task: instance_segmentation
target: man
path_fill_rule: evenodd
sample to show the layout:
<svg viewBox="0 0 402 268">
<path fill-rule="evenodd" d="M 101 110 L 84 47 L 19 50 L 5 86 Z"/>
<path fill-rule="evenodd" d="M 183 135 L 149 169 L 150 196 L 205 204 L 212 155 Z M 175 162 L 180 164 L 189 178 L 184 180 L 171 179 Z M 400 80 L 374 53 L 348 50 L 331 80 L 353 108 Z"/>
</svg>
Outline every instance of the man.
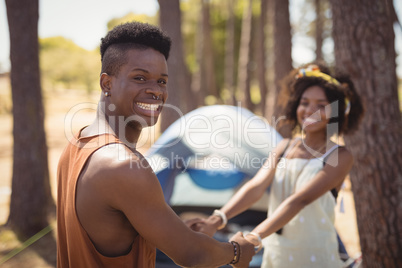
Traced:
<svg viewBox="0 0 402 268">
<path fill-rule="evenodd" d="M 230 263 L 237 267 L 246 267 L 254 254 L 254 246 L 245 240 L 241 233 L 236 234 L 230 243 L 222 243 L 189 229 L 164 201 L 163 193 L 157 178 L 142 155 L 137 152 L 135 146 L 143 127 L 155 124 L 167 98 L 167 89 L 168 75 L 166 61 L 169 55 L 171 40 L 159 28 L 146 24 L 134 22 L 118 26 L 108 33 L 101 43 L 102 72 L 100 78 L 102 92 L 95 121 L 87 127 L 82 129 L 70 142 L 60 159 L 58 171 L 58 216 L 58 267 L 155 267 L 155 246 L 167 254 L 178 264 L 184 266 L 215 267 Z"/>
</svg>

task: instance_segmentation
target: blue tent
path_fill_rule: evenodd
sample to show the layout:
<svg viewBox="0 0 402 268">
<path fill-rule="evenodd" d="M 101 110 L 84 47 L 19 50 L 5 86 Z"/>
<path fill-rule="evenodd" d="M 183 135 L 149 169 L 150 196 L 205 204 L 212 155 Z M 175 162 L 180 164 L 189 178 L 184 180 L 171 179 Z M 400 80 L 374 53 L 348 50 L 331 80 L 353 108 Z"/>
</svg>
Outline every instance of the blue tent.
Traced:
<svg viewBox="0 0 402 268">
<path fill-rule="evenodd" d="M 146 153 L 146 157 L 156 174 L 162 186 L 167 203 L 171 205 L 191 205 L 219 207 L 226 203 L 236 189 L 242 185 L 246 180 L 254 176 L 264 163 L 268 155 L 282 138 L 264 119 L 243 108 L 225 105 L 215 105 L 199 108 L 185 115 L 172 124 L 159 138 Z M 268 204 L 264 204 L 265 211 Z"/>
<path fill-rule="evenodd" d="M 225 105 L 215 105 L 199 108 L 185 115 L 172 124 L 159 138 L 148 151 L 145 156 L 158 177 L 164 193 L 166 202 L 179 214 L 190 211 L 209 215 L 216 208 L 223 206 L 239 188 L 261 168 L 270 152 L 282 138 L 264 119 L 243 108 Z M 231 233 L 240 230 L 246 231 L 266 218 L 268 193 L 248 211 L 230 220 L 232 230 L 227 233 L 219 233 L 214 237 L 220 240 L 227 240 Z M 162 257 L 158 254 L 157 267 L 176 267 Z M 262 254 L 257 254 L 250 265 L 260 267 Z M 165 261 L 169 263 L 164 266 Z"/>
</svg>

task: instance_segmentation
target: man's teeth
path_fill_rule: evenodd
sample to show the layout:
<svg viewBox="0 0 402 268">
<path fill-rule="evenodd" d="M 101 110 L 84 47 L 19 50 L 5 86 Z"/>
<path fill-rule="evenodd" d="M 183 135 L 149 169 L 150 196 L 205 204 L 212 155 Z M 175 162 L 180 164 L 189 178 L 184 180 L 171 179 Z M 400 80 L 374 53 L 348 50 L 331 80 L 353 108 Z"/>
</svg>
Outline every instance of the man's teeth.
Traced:
<svg viewBox="0 0 402 268">
<path fill-rule="evenodd" d="M 146 110 L 157 111 L 157 110 L 159 107 L 159 105 L 157 104 L 150 104 L 137 102 L 136 104 L 142 109 Z"/>
</svg>

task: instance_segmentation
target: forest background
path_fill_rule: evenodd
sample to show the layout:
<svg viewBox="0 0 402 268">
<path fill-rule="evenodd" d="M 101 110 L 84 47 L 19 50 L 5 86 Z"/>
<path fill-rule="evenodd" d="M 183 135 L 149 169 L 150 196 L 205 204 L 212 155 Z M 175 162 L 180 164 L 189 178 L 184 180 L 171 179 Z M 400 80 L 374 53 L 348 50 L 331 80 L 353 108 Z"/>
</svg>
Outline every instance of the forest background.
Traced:
<svg viewBox="0 0 402 268">
<path fill-rule="evenodd" d="M 109 20 L 104 32 L 125 21 L 137 20 L 159 25 L 173 35 L 175 47 L 169 64 L 173 64 L 171 76 L 178 79 L 169 84 L 180 91 L 172 94 L 170 100 L 185 113 L 200 106 L 224 103 L 236 105 L 239 100 L 244 107 L 269 119 L 274 115 L 280 114 L 281 108 L 276 101 L 280 79 L 292 68 L 316 59 L 325 61 L 331 67 L 355 68 L 346 65 L 337 40 L 335 20 L 336 8 L 342 5 L 342 1 L 312 0 L 285 1 L 231 0 L 219 0 L 203 1 L 198 0 L 176 1 L 159 1 L 160 8 L 154 15 L 129 12 L 123 16 Z M 390 103 L 389 107 L 397 107 L 396 115 L 386 111 L 380 116 L 394 123 L 393 133 L 381 134 L 386 141 L 371 141 L 379 132 L 373 131 L 372 119 L 376 116 L 370 112 L 366 116 L 368 122 L 356 139 L 348 141 L 358 162 L 351 174 L 352 185 L 368 184 L 367 188 L 355 187 L 353 193 L 359 197 L 356 211 L 360 234 L 358 244 L 352 251 L 360 251 L 360 241 L 366 263 L 387 263 L 386 267 L 394 267 L 388 263 L 399 264 L 395 256 L 401 256 L 401 232 L 395 237 L 395 230 L 402 230 L 400 218 L 402 214 L 400 206 L 393 207 L 396 212 L 389 212 L 396 200 L 400 200 L 401 178 L 400 152 L 401 122 L 400 118 L 401 90 L 401 77 L 397 78 L 395 60 L 401 58 L 391 53 L 391 70 L 385 73 L 395 76 L 398 82 L 372 88 L 363 86 L 368 80 L 352 72 L 362 93 L 366 94 L 365 105 L 373 110 L 380 109 L 378 104 Z M 74 123 L 79 127 L 84 123 L 89 123 L 99 94 L 98 81 L 100 64 L 98 48 L 89 50 L 62 36 L 55 36 L 43 38 L 39 37 L 40 75 L 40 92 L 45 106 L 47 147 L 49 154 L 49 174 L 43 176 L 40 185 L 50 184 L 54 196 L 55 167 L 65 141 L 64 120 L 66 113 L 79 102 L 87 112 L 79 116 L 81 120 Z M 29 224 L 19 225 L 33 214 L 38 215 L 26 197 L 38 192 L 30 190 L 24 182 L 31 180 L 29 175 L 18 175 L 18 159 L 22 154 L 15 154 L 19 132 L 12 134 L 12 126 L 16 119 L 18 100 L 12 100 L 11 91 L 15 95 L 17 86 L 11 88 L 7 64 L 2 64 L 1 69 L 0 106 L 1 132 L 4 138 L 1 144 L 1 169 L 3 178 L 0 182 L 0 197 L 2 204 L 10 205 L 10 210 L 2 208 L 0 223 L 6 223 L 7 228 L 1 230 L 0 261 L 22 245 L 30 232 L 37 233 L 40 229 L 30 229 Z M 390 1 L 372 1 L 374 8 L 369 12 L 362 7 L 359 1 L 355 7 L 355 17 L 363 21 L 367 18 L 367 13 L 383 9 L 382 18 L 392 25 L 392 34 L 401 35 L 401 27 Z M 54 262 L 54 246 L 37 253 L 50 267 Z M 157 130 L 159 134 L 178 117 L 173 114 L 166 114 Z M 378 153 L 377 158 L 384 152 L 384 159 L 394 159 L 388 168 L 374 157 L 368 159 L 367 152 Z M 362 48 L 370 42 L 354 33 L 355 40 L 350 40 L 351 51 L 361 43 Z M 380 73 L 378 65 L 388 66 L 388 61 L 379 62 L 372 63 L 377 73 L 365 74 L 377 79 L 374 84 L 378 86 Z M 393 50 L 400 53 L 402 48 L 391 38 Z M 369 212 L 377 201 L 381 204 L 380 211 Z M 364 74 L 364 65 L 356 59 L 355 63 Z M 367 29 L 379 31 L 378 27 L 367 24 Z M 13 194 L 19 202 L 12 206 Z M 387 174 L 382 174 L 381 169 L 392 170 Z M 280 130 L 284 137 L 288 134 L 285 129 Z M 363 145 L 357 145 L 356 141 L 366 141 Z M 50 237 L 48 245 L 55 246 Z M 385 44 L 387 35 L 381 35 Z M 50 216 L 50 226 L 55 223 Z M 21 242 L 14 238 L 16 233 Z M 377 20 L 384 24 L 380 16 Z M 345 19 L 345 24 L 351 22 Z"/>
</svg>

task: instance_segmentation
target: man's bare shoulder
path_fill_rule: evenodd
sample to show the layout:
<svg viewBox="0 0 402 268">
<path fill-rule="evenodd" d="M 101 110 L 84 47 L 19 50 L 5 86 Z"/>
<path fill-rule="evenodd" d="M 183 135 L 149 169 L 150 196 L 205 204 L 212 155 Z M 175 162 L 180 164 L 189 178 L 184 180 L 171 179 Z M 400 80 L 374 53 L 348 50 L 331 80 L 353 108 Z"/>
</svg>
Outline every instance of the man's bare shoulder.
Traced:
<svg viewBox="0 0 402 268">
<path fill-rule="evenodd" d="M 127 189 L 134 190 L 145 187 L 148 187 L 157 183 L 157 178 L 146 159 L 138 152 L 129 148 L 122 144 L 112 144 L 103 147 L 96 151 L 90 158 L 84 175 L 81 179 L 86 183 L 92 184 L 100 190 L 115 191 L 121 191 Z"/>
<path fill-rule="evenodd" d="M 111 171 L 114 173 L 118 172 L 121 170 L 130 173 L 134 172 L 136 173 L 140 170 L 148 171 L 152 171 L 152 170 L 145 157 L 134 149 L 129 148 L 123 144 L 110 144 L 103 147 L 98 150 L 92 155 L 90 160 L 91 164 L 96 166 L 100 172 L 104 172 Z"/>
</svg>

